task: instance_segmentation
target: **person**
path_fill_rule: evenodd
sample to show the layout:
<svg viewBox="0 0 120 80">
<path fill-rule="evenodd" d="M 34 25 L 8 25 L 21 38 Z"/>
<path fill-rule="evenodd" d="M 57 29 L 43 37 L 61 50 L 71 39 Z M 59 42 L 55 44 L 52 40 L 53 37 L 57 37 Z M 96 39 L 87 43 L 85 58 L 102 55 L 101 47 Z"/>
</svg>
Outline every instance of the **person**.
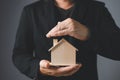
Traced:
<svg viewBox="0 0 120 80">
<path fill-rule="evenodd" d="M 100 2 L 93 0 L 38 0 L 40 1 L 31 4 L 24 7 L 21 17 L 19 27 L 17 32 L 16 37 L 15 43 L 13 51 L 13 55 L 12 57 L 14 65 L 18 68 L 20 72 L 31 78 L 35 80 L 90 80 L 88 79 L 94 80 L 98 80 L 97 67 L 97 54 L 99 54 L 105 57 L 115 60 L 120 60 L 120 30 L 115 23 L 111 15 L 105 6 L 104 2 Z M 72 44 L 79 50 L 77 56 L 77 60 L 76 60 L 79 64 L 57 67 L 50 66 L 50 55 L 48 51 L 48 49 L 52 46 L 52 42 L 53 38 L 57 38 L 59 40 L 63 38 L 64 38 Z"/>
</svg>

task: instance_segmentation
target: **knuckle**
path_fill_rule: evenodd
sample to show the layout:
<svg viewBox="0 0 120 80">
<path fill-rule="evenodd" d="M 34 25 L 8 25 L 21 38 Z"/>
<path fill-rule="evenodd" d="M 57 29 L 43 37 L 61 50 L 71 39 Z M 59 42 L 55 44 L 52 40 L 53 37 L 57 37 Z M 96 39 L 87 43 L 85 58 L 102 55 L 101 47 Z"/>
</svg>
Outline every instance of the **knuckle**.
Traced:
<svg viewBox="0 0 120 80">
<path fill-rule="evenodd" d="M 75 23 L 73 22 L 71 22 L 71 24 L 75 29 Z"/>
<path fill-rule="evenodd" d="M 70 18 L 68 18 L 68 21 L 72 22 L 72 19 Z"/>
<path fill-rule="evenodd" d="M 75 28 L 73 26 L 69 28 L 69 31 L 73 32 L 74 30 L 75 32 Z"/>
<path fill-rule="evenodd" d="M 53 35 L 55 36 L 59 36 L 61 34 L 58 32 Z"/>
<path fill-rule="evenodd" d="M 71 28 L 73 32 L 75 29 L 75 27 L 73 26 Z"/>
<path fill-rule="evenodd" d="M 73 21 L 72 23 L 71 21 L 70 26 L 73 27 L 74 25 Z"/>
</svg>

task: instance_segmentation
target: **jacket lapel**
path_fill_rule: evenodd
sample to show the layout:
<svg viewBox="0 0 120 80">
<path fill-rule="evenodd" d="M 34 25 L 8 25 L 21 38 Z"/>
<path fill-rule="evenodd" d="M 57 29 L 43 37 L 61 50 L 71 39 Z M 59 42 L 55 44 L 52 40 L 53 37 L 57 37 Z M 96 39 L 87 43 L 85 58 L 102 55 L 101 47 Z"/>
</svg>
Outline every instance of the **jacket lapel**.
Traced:
<svg viewBox="0 0 120 80">
<path fill-rule="evenodd" d="M 77 0 L 76 4 L 75 2 L 75 7 L 72 15 L 71 18 L 76 20 L 79 21 L 79 22 L 84 24 L 84 20 L 87 12 L 88 6 L 87 4 L 90 2 L 82 1 Z"/>
<path fill-rule="evenodd" d="M 44 1 L 45 5 L 44 3 L 44 13 L 45 27 L 44 25 L 45 29 L 45 34 L 47 34 L 52 28 L 56 26 L 57 22 L 58 22 L 56 17 L 55 8 L 53 0 L 51 1 Z M 45 45 L 47 45 L 46 50 L 48 50 L 53 44 L 52 40 L 53 42 L 53 39 L 51 38 L 46 38 L 45 36 L 45 41 L 46 39 Z"/>
</svg>

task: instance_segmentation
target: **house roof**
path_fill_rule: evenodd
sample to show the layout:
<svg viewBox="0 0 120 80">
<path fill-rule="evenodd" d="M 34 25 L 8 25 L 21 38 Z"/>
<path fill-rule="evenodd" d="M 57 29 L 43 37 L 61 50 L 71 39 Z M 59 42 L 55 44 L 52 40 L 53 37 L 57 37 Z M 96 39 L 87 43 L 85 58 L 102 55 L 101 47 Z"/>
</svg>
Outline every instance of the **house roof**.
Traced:
<svg viewBox="0 0 120 80">
<path fill-rule="evenodd" d="M 66 42 L 72 46 L 77 52 L 79 50 L 76 48 L 66 40 L 64 38 L 60 40 L 55 46 L 51 47 L 48 51 L 50 51 L 54 49 L 60 45 L 61 44 L 65 42 Z"/>
</svg>

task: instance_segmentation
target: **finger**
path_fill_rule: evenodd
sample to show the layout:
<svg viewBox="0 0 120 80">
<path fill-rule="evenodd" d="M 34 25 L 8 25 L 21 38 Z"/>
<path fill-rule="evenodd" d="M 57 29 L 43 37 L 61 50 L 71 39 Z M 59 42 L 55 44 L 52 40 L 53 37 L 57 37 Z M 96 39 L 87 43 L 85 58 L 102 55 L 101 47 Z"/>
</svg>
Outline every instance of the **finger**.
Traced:
<svg viewBox="0 0 120 80">
<path fill-rule="evenodd" d="M 51 37 L 51 33 L 53 33 L 59 30 L 60 26 L 59 28 L 59 24 L 62 22 L 58 22 L 56 26 L 49 31 L 46 35 L 46 37 L 49 37 L 47 38 Z"/>
<path fill-rule="evenodd" d="M 66 74 L 63 74 L 63 76 L 70 76 L 76 73 L 79 69 L 77 69 L 75 70 L 70 72 Z"/>
<path fill-rule="evenodd" d="M 57 71 L 58 67 L 50 67 L 48 68 L 40 68 L 42 74 L 52 76 L 56 76 L 57 77 L 61 75 L 57 74 Z"/>
<path fill-rule="evenodd" d="M 51 37 L 63 36 L 68 35 L 68 30 L 64 29 L 66 30 L 62 30 L 55 33 L 51 33 Z"/>
<path fill-rule="evenodd" d="M 58 71 L 59 73 L 64 75 L 67 74 L 68 74 L 73 71 L 77 69 L 77 70 L 83 65 L 79 64 L 80 65 L 76 64 L 78 65 L 73 65 L 66 67 L 59 68 Z"/>
<path fill-rule="evenodd" d="M 57 25 L 49 31 L 46 35 L 46 37 L 50 38 L 51 36 L 51 34 L 53 34 L 58 31 L 59 31 L 58 25 Z"/>
<path fill-rule="evenodd" d="M 63 36 L 68 35 L 68 31 L 69 33 L 68 29 L 64 29 L 66 28 L 59 30 L 61 28 L 57 29 L 53 28 L 55 29 L 52 30 L 46 35 L 48 38 L 51 37 Z"/>
<path fill-rule="evenodd" d="M 63 75 L 64 76 L 70 76 L 74 74 L 79 70 L 81 66 L 78 67 L 71 71 Z"/>
<path fill-rule="evenodd" d="M 49 68 L 50 66 L 50 62 L 46 60 L 41 60 L 39 64 L 41 68 Z"/>
<path fill-rule="evenodd" d="M 43 74 L 52 76 L 56 75 L 54 74 L 55 72 L 56 71 L 48 68 L 41 68 L 42 75 Z"/>
<path fill-rule="evenodd" d="M 60 23 L 66 23 L 67 24 L 73 21 L 73 19 L 69 18 L 66 19 Z"/>
</svg>

